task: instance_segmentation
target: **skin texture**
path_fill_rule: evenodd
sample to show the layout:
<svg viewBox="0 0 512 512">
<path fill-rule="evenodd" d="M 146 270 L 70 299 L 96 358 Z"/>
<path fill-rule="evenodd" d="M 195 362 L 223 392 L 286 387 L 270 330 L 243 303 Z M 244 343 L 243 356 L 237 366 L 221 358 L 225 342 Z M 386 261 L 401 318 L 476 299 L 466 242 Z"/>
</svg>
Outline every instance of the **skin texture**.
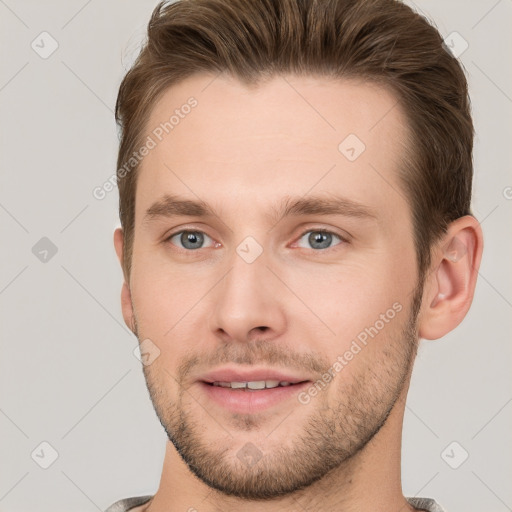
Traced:
<svg viewBox="0 0 512 512">
<path fill-rule="evenodd" d="M 286 76 L 249 88 L 232 78 L 197 75 L 169 88 L 154 107 L 147 125 L 147 135 L 192 96 L 199 102 L 143 159 L 137 186 L 132 271 L 122 290 L 123 317 L 140 341 L 149 339 L 160 355 L 143 369 L 155 410 L 169 437 L 159 490 L 149 504 L 137 508 L 154 512 L 191 510 L 206 511 L 414 511 L 402 495 L 400 470 L 403 412 L 419 338 L 437 339 L 460 323 L 471 304 L 482 248 L 482 235 L 477 221 L 470 216 L 456 220 L 433 251 L 432 266 L 422 284 L 417 269 L 410 209 L 398 180 L 397 171 L 408 127 L 395 97 L 378 86 L 355 81 Z M 198 379 L 207 372 L 225 366 L 244 368 L 275 368 L 317 382 L 367 327 L 384 325 L 334 376 L 327 386 L 303 404 L 295 397 L 258 413 L 234 414 L 208 399 Z M 373 216 L 308 214 L 270 219 L 268 214 L 287 196 L 332 198 L 335 194 L 363 205 Z M 208 203 L 216 213 L 215 217 L 158 216 L 145 223 L 146 210 L 167 193 Z M 355 134 L 367 146 L 358 158 L 350 162 L 337 147 L 350 134 Z M 263 251 L 251 264 L 242 258 L 236 248 L 250 235 Z M 250 441 L 262 458 L 250 468 L 240 457 Z M 203 234 L 203 243 L 187 245 L 179 230 Z M 118 228 L 113 239 L 122 265 L 123 233 Z M 319 228 L 333 233 L 322 247 L 314 241 Z"/>
</svg>

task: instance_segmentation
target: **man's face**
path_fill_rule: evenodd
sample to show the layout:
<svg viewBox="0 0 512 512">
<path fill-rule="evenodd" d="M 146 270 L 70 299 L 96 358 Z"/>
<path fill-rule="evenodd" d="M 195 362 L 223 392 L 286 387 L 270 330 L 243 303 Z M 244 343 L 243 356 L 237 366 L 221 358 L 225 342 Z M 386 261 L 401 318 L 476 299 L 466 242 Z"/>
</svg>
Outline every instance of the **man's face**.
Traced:
<svg viewBox="0 0 512 512">
<path fill-rule="evenodd" d="M 395 98 L 373 84 L 282 76 L 251 90 L 231 78 L 196 76 L 170 88 L 153 109 L 146 130 L 157 144 L 143 160 L 138 178 L 130 292 L 138 339 L 161 352 L 144 370 L 153 403 L 167 434 L 192 471 L 206 483 L 226 493 L 252 499 L 268 498 L 305 487 L 352 459 L 378 431 L 406 386 L 416 347 L 415 320 L 412 309 L 418 279 L 410 210 L 398 180 L 398 167 L 407 128 Z M 214 215 L 178 208 L 166 208 L 162 200 L 167 194 L 178 200 L 207 203 Z M 295 384 L 262 390 L 242 390 L 213 385 L 211 381 L 254 382 L 250 387 L 260 387 L 263 379 L 268 387 L 285 380 Z M 181 116 L 160 142 L 154 131 L 178 109 Z M 339 205 L 339 211 L 311 208 L 320 205 L 319 199 Z M 299 205 L 283 216 L 285 206 L 299 201 Z M 192 95 L 198 105 L 182 109 Z"/>
</svg>

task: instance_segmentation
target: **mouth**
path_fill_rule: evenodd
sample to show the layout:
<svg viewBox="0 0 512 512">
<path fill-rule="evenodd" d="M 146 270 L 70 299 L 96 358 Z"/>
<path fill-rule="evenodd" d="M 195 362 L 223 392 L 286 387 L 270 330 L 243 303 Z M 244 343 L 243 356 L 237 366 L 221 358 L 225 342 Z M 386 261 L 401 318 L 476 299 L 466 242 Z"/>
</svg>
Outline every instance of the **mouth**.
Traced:
<svg viewBox="0 0 512 512">
<path fill-rule="evenodd" d="M 254 370 L 249 372 L 243 372 L 238 369 L 225 369 L 210 373 L 198 381 L 199 388 L 204 395 L 207 402 L 219 407 L 224 412 L 243 414 L 252 414 L 275 410 L 278 406 L 282 409 L 288 403 L 292 406 L 300 405 L 297 395 L 312 383 L 312 379 L 296 376 L 286 372 L 280 372 L 269 369 Z"/>
<path fill-rule="evenodd" d="M 255 390 L 272 389 L 278 387 L 284 387 L 301 383 L 307 381 L 313 380 L 311 376 L 292 372 L 275 368 L 255 367 L 244 368 L 240 366 L 226 366 L 209 372 L 199 377 L 201 381 L 214 386 L 235 389 L 246 389 Z"/>
<path fill-rule="evenodd" d="M 205 384 L 212 386 L 220 387 L 240 391 L 258 391 L 283 387 L 295 386 L 310 381 L 300 381 L 296 382 L 273 380 L 263 380 L 259 381 L 234 381 L 230 382 L 224 381 L 218 381 L 210 382 L 204 381 Z"/>
<path fill-rule="evenodd" d="M 314 376 L 299 374 L 286 370 L 274 368 L 256 367 L 227 366 L 212 371 L 201 376 L 198 382 L 199 388 L 205 396 L 206 402 L 220 407 L 222 411 L 241 414 L 252 414 L 285 406 L 287 402 L 292 406 L 300 405 L 297 395 L 311 384 Z"/>
</svg>

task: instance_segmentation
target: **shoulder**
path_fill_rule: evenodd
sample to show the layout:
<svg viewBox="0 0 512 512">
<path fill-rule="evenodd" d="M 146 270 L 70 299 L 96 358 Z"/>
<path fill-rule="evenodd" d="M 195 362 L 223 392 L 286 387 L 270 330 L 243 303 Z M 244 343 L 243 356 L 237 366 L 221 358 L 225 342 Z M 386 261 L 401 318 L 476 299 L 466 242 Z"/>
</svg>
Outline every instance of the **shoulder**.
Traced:
<svg viewBox="0 0 512 512">
<path fill-rule="evenodd" d="M 431 498 L 417 497 L 406 497 L 407 501 L 416 508 L 421 511 L 432 512 L 446 512 L 435 500 Z"/>
<path fill-rule="evenodd" d="M 132 497 L 119 500 L 106 509 L 105 512 L 126 512 L 130 511 L 132 512 L 136 512 L 136 508 L 140 507 L 148 502 L 153 496 L 151 494 L 146 496 Z"/>
</svg>

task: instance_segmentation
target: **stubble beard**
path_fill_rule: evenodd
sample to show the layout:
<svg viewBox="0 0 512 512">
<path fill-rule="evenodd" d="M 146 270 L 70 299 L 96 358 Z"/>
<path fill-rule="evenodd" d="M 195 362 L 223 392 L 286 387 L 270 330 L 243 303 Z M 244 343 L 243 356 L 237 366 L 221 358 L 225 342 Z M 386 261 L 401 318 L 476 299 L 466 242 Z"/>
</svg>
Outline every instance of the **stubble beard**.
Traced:
<svg viewBox="0 0 512 512">
<path fill-rule="evenodd" d="M 178 379 L 179 391 L 177 400 L 167 396 L 167 389 L 158 383 L 169 379 L 165 375 L 156 376 L 150 367 L 143 367 L 148 388 L 155 411 L 168 437 L 187 466 L 205 484 L 226 495 L 248 500 L 269 500 L 285 496 L 308 487 L 332 472 L 356 462 L 356 456 L 382 428 L 407 384 L 417 351 L 417 316 L 421 302 L 422 287 L 420 283 L 414 293 L 408 320 L 398 334 L 385 340 L 386 348 L 381 351 L 381 357 L 371 365 L 354 372 L 350 382 L 342 381 L 343 370 L 330 384 L 339 387 L 337 395 L 331 404 L 317 400 L 319 404 L 303 422 L 302 427 L 290 442 L 279 442 L 279 433 L 274 431 L 272 437 L 278 440 L 273 446 L 261 447 L 262 458 L 249 467 L 237 455 L 236 441 L 222 430 L 223 439 L 213 440 L 205 435 L 209 430 L 208 425 L 201 425 L 192 415 L 198 406 Z M 250 432 L 259 429 L 259 418 L 246 415 L 233 415 L 229 432 Z M 294 420 L 293 412 L 283 423 Z M 264 357 L 257 362 L 270 361 Z M 134 330 L 138 338 L 136 321 Z M 385 342 L 377 339 L 374 343 Z M 236 423 L 237 430 L 231 428 Z M 220 428 L 216 423 L 213 428 Z"/>
</svg>

